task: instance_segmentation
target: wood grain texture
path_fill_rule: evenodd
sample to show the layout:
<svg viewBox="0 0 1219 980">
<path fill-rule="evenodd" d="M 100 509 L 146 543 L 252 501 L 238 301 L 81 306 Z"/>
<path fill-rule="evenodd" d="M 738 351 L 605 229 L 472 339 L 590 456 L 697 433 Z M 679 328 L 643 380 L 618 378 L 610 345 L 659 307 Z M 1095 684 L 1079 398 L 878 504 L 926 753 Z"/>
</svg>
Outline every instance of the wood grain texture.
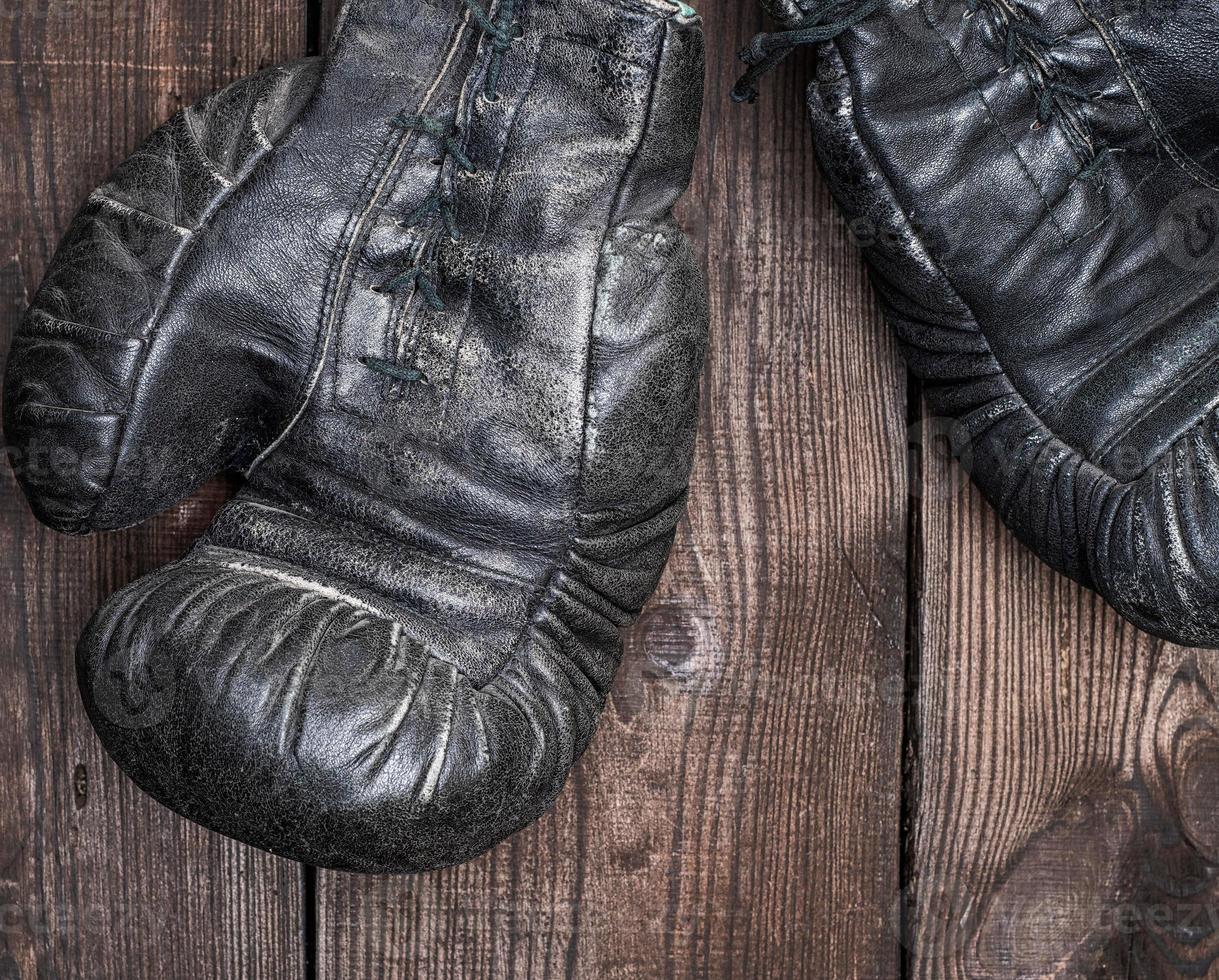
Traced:
<svg viewBox="0 0 1219 980">
<path fill-rule="evenodd" d="M 295 977 L 303 974 L 300 869 L 207 833 L 150 801 L 106 759 L 84 715 L 75 684 L 74 645 L 86 620 L 111 590 L 181 554 L 205 526 L 226 488 L 217 484 L 177 511 L 138 530 L 84 540 L 58 536 L 35 525 L 7 465 L 0 469 L 0 866 L 0 977 L 9 980 Z M 291 0 L 262 0 L 231 5 L 169 0 L 116 0 L 104 4 L 71 0 L 0 0 L 0 310 L 3 347 L 79 201 L 159 123 L 197 97 L 265 64 L 296 57 L 303 51 L 304 12 Z"/>
<path fill-rule="evenodd" d="M 312 872 L 210 834 L 150 802 L 103 755 L 78 705 L 72 647 L 87 617 L 114 588 L 182 554 L 230 489 L 219 482 L 169 515 L 133 531 L 86 540 L 58 537 L 34 524 L 6 467 L 0 475 L 0 980 L 271 978 L 700 977 L 923 978 L 927 980 L 1219 976 L 1219 660 L 1149 639 L 1021 548 L 943 450 L 944 423 L 926 418 L 914 428 L 914 473 L 907 474 L 906 379 L 864 281 L 861 264 L 816 174 L 799 91 L 810 62 L 797 58 L 769 81 L 756 108 L 729 104 L 735 50 L 764 23 L 750 2 L 706 0 L 709 87 L 702 150 L 682 218 L 700 245 L 712 288 L 713 333 L 692 502 L 662 588 L 633 632 L 600 732 L 552 813 L 478 862 L 414 878 L 360 878 Z M 78 200 L 157 123 L 185 103 L 237 76 L 304 51 L 310 21 L 324 36 L 337 4 L 319 1 L 312 22 L 298 0 L 187 4 L 186 0 L 0 0 L 0 316 L 7 332 L 16 322 Z"/>
<path fill-rule="evenodd" d="M 319 977 L 453 978 L 895 977 L 899 966 L 897 933 L 890 924 L 898 893 L 906 528 L 906 408 L 903 373 L 863 282 L 859 259 L 835 219 L 813 163 L 797 77 L 809 74 L 807 59 L 787 66 L 755 109 L 731 105 L 736 49 L 764 23 L 751 5 L 731 0 L 701 3 L 709 44 L 707 110 L 696 179 L 681 216 L 702 247 L 712 289 L 712 341 L 692 502 L 663 587 L 634 631 L 597 738 L 550 815 L 483 858 L 457 869 L 402 880 L 319 873 Z"/>
<path fill-rule="evenodd" d="M 911 881 L 905 896 L 910 976 L 938 980 L 1040 977 L 1070 978 L 1219 976 L 1219 677 L 1219 664 L 1212 654 L 1185 650 L 1153 639 L 1125 623 L 1096 596 L 1050 571 L 1013 538 L 934 437 L 946 427 L 931 419 L 924 423 L 923 598 L 916 742 L 919 754 Z"/>
</svg>

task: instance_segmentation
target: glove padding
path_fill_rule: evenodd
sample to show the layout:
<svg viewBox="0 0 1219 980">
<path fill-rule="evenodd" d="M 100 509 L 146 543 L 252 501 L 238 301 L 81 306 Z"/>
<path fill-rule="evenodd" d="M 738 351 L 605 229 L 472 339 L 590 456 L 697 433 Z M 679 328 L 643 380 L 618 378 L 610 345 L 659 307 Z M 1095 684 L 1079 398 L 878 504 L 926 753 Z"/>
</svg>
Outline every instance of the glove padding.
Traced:
<svg viewBox="0 0 1219 980">
<path fill-rule="evenodd" d="M 415 872 L 466 860 L 543 813 L 590 739 L 620 656 L 620 634 L 655 588 L 686 500 L 706 328 L 706 292 L 691 246 L 670 213 L 689 180 L 701 106 L 702 32 L 696 16 L 663 0 L 577 0 L 558 6 L 515 0 L 485 12 L 468 0 L 360 0 L 346 8 L 327 58 L 256 75 L 170 121 L 82 209 L 17 338 L 7 380 L 5 414 L 10 442 L 54 447 L 62 463 L 19 474 L 40 518 L 68 532 L 124 526 L 165 508 L 222 468 L 246 469 L 248 482 L 187 557 L 124 588 L 98 612 L 78 647 L 79 680 L 90 717 L 109 752 L 142 787 L 176 811 L 230 836 L 312 864 L 351 870 Z"/>
<path fill-rule="evenodd" d="M 1219 646 L 1219 330 L 1219 11 L 1209 0 L 1134 5 L 1108 0 L 1023 0 L 1019 5 L 982 0 L 844 0 L 835 4 L 774 0 L 770 9 L 792 32 L 757 39 L 742 55 L 757 66 L 735 91 L 739 99 L 751 98 L 756 77 L 793 43 L 821 41 L 816 80 L 808 90 L 816 150 L 828 183 L 867 255 L 876 289 L 934 412 L 957 420 L 955 442 L 973 477 L 1015 533 L 1053 567 L 1098 591 L 1123 614 L 1149 632 L 1190 645 Z"/>
</svg>

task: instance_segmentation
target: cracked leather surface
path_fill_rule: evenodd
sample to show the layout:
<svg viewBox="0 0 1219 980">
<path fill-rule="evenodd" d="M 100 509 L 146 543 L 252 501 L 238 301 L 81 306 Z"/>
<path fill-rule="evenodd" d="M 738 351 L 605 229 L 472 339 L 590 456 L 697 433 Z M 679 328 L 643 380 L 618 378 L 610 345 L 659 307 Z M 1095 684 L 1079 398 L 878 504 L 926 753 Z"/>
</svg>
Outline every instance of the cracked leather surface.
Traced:
<svg viewBox="0 0 1219 980">
<path fill-rule="evenodd" d="M 620 657 L 620 630 L 635 618 L 657 583 L 688 493 L 707 320 L 703 274 L 670 209 L 689 182 L 701 108 L 703 60 L 700 20 L 661 0 L 519 0 L 509 9 L 518 26 L 489 93 L 493 40 L 459 0 L 352 0 L 326 57 L 266 71 L 220 92 L 162 126 L 81 208 L 15 340 L 6 377 L 5 424 L 9 441 L 32 457 L 40 446 L 63 465 L 17 467 L 39 518 L 66 532 L 125 527 L 174 503 L 222 468 L 246 471 L 247 482 L 188 556 L 120 590 L 95 616 L 78 646 L 79 683 L 91 718 L 109 753 L 149 794 L 188 817 L 238 839 L 312 864 L 361 871 L 419 871 L 470 859 L 535 818 L 552 803 L 592 734 Z M 381 287 L 432 244 L 438 305 Z M 456 167 L 438 138 L 394 123 L 401 112 L 452 121 L 470 170 Z M 406 221 L 441 183 L 452 191 L 459 239 L 435 216 Z M 374 362 L 411 366 L 411 381 L 371 369 Z"/>
<path fill-rule="evenodd" d="M 1127 618 L 1154 634 L 1190 645 L 1219 646 L 1219 79 L 1219 15 L 1210 0 L 976 0 L 886 0 L 877 12 L 820 47 L 816 80 L 808 90 L 816 152 L 836 200 L 860 236 L 876 289 L 933 412 L 957 420 L 957 447 L 973 478 L 1015 533 L 1050 565 L 1098 591 Z M 816 5 L 777 0 L 767 6 L 789 26 L 798 24 Z"/>
</svg>

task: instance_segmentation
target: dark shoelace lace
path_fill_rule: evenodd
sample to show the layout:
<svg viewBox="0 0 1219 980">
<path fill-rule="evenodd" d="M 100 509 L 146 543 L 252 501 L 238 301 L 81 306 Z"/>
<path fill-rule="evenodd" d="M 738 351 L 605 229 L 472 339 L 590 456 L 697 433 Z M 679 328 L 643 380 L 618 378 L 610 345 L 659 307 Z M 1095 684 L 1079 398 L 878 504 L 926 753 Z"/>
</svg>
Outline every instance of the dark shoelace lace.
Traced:
<svg viewBox="0 0 1219 980">
<path fill-rule="evenodd" d="M 1086 91 L 1076 86 L 1055 80 L 1047 76 L 1038 59 L 1029 55 L 1030 51 L 1050 52 L 1063 43 L 1063 38 L 1038 23 L 1013 19 L 990 0 L 965 0 L 968 18 L 980 13 L 992 18 L 996 27 L 1004 37 L 1005 70 L 1011 70 L 1023 62 L 1033 69 L 1036 87 L 1036 118 L 1030 128 L 1037 130 L 1049 125 L 1059 113 L 1064 103 L 1072 102 L 1084 105 L 1103 99 L 1103 93 Z M 1093 148 L 1088 139 L 1091 158 L 1076 175 L 1077 180 L 1094 181 L 1100 177 L 1105 163 L 1122 151 L 1105 145 Z"/>
<path fill-rule="evenodd" d="M 736 102 L 754 102 L 758 95 L 755 83 L 785 60 L 797 47 L 832 40 L 873 14 L 882 6 L 882 0 L 825 0 L 811 11 L 801 24 L 794 29 L 757 35 L 738 56 L 749 67 L 732 90 L 731 97 Z"/>
<path fill-rule="evenodd" d="M 439 164 L 440 173 L 436 187 L 417 208 L 397 222 L 400 228 L 409 229 L 438 217 L 451 239 L 456 242 L 462 236 L 456 219 L 456 196 L 443 169 L 450 159 L 462 172 L 471 173 L 476 169 L 462 146 L 462 134 L 454 120 L 443 120 L 424 115 L 410 115 L 403 113 L 394 119 L 393 125 L 431 137 L 438 143 L 440 154 L 435 162 Z M 513 21 L 516 0 L 502 0 L 496 18 L 492 19 L 476 0 L 462 0 L 479 29 L 491 38 L 491 57 L 488 64 L 484 94 L 489 101 L 497 100 L 504 59 L 513 42 L 523 34 L 521 26 Z M 374 289 L 380 292 L 395 293 L 414 287 L 431 309 L 442 313 L 446 308 L 437 286 L 439 240 L 433 235 L 413 265 Z M 371 369 L 394 380 L 408 382 L 427 380 L 419 369 L 382 358 L 365 357 L 360 360 Z"/>
<path fill-rule="evenodd" d="M 755 82 L 776 67 L 798 47 L 833 40 L 874 14 L 882 7 L 884 0 L 825 0 L 812 10 L 798 27 L 788 30 L 757 35 L 738 57 L 749 67 L 731 91 L 735 102 L 754 102 L 758 95 Z M 968 18 L 980 13 L 993 17 L 1004 38 L 1005 71 L 1024 61 L 1030 63 L 1038 76 L 1044 76 L 1041 67 L 1025 55 L 1030 48 L 1052 49 L 1061 43 L 1062 38 L 1037 23 L 1012 19 L 996 7 L 993 0 L 965 0 Z M 1085 91 L 1075 86 L 1043 77 L 1037 96 L 1036 120 L 1032 125 L 1032 129 L 1040 129 L 1052 122 L 1064 99 L 1086 104 L 1102 98 L 1101 93 Z M 1091 159 L 1075 177 L 1091 182 L 1100 176 L 1105 163 L 1122 150 L 1102 146 L 1093 149 Z"/>
<path fill-rule="evenodd" d="M 497 19 L 493 20 L 474 0 L 463 0 L 481 30 L 492 39 L 492 55 L 487 71 L 485 89 L 486 97 L 493 100 L 498 97 L 498 88 L 504 59 L 514 40 L 520 37 L 523 32 L 522 26 L 514 22 L 515 0 L 503 0 L 497 13 Z"/>
</svg>

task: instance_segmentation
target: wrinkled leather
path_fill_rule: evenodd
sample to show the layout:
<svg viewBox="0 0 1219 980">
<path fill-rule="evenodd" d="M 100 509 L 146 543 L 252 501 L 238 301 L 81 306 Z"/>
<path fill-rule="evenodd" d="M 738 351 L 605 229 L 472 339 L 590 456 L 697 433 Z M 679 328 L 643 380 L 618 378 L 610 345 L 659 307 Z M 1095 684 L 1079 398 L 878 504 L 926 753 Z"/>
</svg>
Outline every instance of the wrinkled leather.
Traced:
<svg viewBox="0 0 1219 980">
<path fill-rule="evenodd" d="M 355 0 L 343 13 L 327 57 L 259 73 L 178 116 L 156 133 L 80 210 L 15 340 L 5 387 L 5 428 L 21 459 L 57 457 L 61 465 L 17 466 L 37 515 L 66 532 L 123 527 L 169 506 L 223 468 L 244 470 L 248 480 L 187 557 L 120 590 L 95 616 L 78 646 L 79 681 L 89 714 L 108 751 L 145 790 L 180 813 L 237 839 L 317 865 L 361 871 L 418 871 L 458 862 L 485 850 L 547 809 L 591 736 L 620 657 L 620 635 L 654 590 L 686 500 L 708 313 L 699 264 L 670 210 L 689 180 L 701 106 L 703 54 L 699 19 L 664 0 L 516 0 L 517 37 L 506 52 L 494 98 L 485 91 L 492 41 L 458 0 Z M 438 311 L 415 290 L 379 290 L 437 235 Z M 464 173 L 435 137 L 394 124 L 399 112 L 455 121 L 473 172 Z M 450 178 L 461 237 L 454 241 L 437 215 L 398 224 Z M 417 381 L 392 378 L 366 363 L 377 358 L 417 369 Z"/>
<path fill-rule="evenodd" d="M 887 0 L 879 11 L 820 48 L 816 80 L 808 91 L 817 154 L 831 189 L 864 246 L 875 286 L 934 413 L 956 419 L 958 449 L 972 476 L 1015 533 L 1051 565 L 1095 590 L 1146 631 L 1183 643 L 1219 647 L 1219 188 L 1219 71 L 1219 15 L 1210 0 L 985 0 L 975 14 L 954 0 Z M 770 9 L 792 26 L 815 6 L 777 0 Z M 1049 120 L 1039 126 L 1040 95 L 1055 84 Z M 1016 58 L 1007 60 L 1014 31 Z"/>
</svg>

